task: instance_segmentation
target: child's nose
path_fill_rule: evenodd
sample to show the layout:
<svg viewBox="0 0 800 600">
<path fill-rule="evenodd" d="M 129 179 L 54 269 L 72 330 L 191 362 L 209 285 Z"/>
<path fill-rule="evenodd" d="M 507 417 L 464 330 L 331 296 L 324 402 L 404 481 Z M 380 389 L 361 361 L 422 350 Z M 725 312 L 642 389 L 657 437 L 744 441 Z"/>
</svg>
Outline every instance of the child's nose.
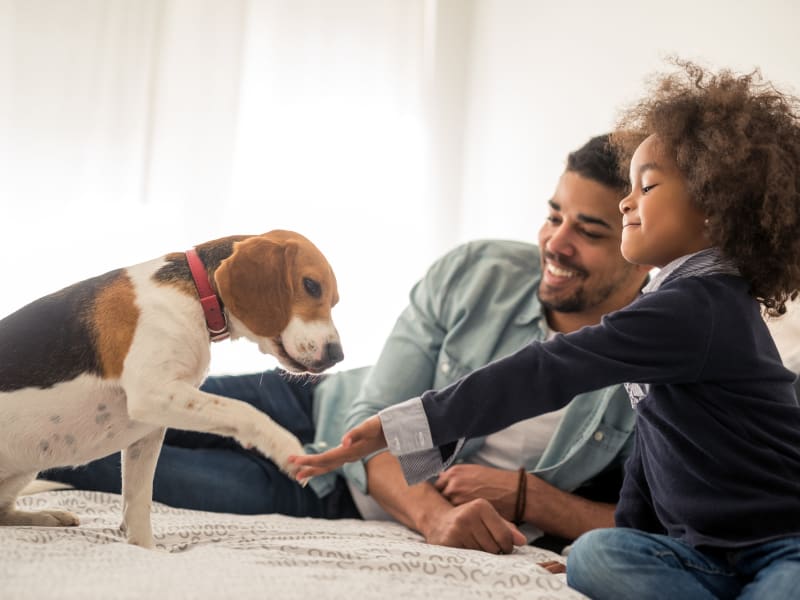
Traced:
<svg viewBox="0 0 800 600">
<path fill-rule="evenodd" d="M 619 207 L 620 212 L 624 215 L 625 214 L 632 209 L 630 200 L 631 196 L 629 195 L 620 200 Z"/>
</svg>

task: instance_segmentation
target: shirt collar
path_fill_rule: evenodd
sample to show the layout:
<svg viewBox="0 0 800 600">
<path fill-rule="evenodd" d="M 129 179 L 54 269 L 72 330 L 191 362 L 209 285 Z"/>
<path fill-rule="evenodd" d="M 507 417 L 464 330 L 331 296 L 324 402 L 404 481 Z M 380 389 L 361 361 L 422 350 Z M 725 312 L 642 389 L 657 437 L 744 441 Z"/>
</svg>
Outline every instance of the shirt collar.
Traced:
<svg viewBox="0 0 800 600">
<path fill-rule="evenodd" d="M 682 256 L 665 265 L 642 290 L 643 294 L 654 292 L 668 281 L 691 276 L 704 276 L 721 274 L 740 275 L 739 271 L 731 260 L 724 257 L 718 248 L 711 247 L 691 254 Z"/>
</svg>

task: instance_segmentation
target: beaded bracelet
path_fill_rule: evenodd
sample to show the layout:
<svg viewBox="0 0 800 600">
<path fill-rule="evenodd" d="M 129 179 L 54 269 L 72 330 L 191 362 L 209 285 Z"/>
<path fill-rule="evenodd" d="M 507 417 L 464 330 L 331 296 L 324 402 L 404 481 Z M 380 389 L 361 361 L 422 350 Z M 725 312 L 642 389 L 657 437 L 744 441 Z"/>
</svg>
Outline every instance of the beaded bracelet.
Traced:
<svg viewBox="0 0 800 600">
<path fill-rule="evenodd" d="M 516 501 L 514 518 L 514 522 L 517 526 L 524 522 L 524 518 L 526 505 L 527 485 L 527 473 L 524 467 L 520 467 L 518 471 L 519 475 Z"/>
</svg>

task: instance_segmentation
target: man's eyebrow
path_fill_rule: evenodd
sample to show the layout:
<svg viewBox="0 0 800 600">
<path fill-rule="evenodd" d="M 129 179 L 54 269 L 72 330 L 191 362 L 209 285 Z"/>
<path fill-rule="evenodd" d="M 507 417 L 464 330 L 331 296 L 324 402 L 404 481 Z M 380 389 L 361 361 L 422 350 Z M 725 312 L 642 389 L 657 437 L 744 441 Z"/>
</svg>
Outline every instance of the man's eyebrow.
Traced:
<svg viewBox="0 0 800 600">
<path fill-rule="evenodd" d="M 613 229 L 609 223 L 602 219 L 581 213 L 579 213 L 577 217 L 579 221 L 589 224 L 597 225 L 611 230 Z"/>
<path fill-rule="evenodd" d="M 582 213 L 577 214 L 577 220 L 584 223 L 600 226 L 612 230 L 614 229 L 608 222 L 603 219 Z M 556 211 L 561 211 L 561 206 L 552 199 L 547 202 L 551 208 Z"/>
</svg>

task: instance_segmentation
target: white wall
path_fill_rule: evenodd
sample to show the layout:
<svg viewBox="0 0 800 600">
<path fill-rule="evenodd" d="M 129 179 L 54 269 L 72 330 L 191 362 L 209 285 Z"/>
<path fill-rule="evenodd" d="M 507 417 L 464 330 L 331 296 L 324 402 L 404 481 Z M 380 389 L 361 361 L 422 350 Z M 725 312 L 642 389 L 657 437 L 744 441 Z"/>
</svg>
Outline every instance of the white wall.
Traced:
<svg viewBox="0 0 800 600">
<path fill-rule="evenodd" d="M 334 313 L 344 339 L 348 367 L 373 362 L 413 283 L 436 257 L 459 242 L 487 236 L 533 240 L 568 151 L 611 127 L 618 108 L 641 94 L 645 75 L 665 66 L 660 57 L 672 53 L 739 68 L 762 67 L 766 76 L 800 90 L 800 13 L 790 0 L 652 3 L 629 0 L 566 2 L 525 0 L 159 0 L 0 0 L 0 271 L 4 279 L 0 318 L 36 297 L 77 280 L 217 236 L 292 227 L 308 235 L 327 254 L 338 275 L 342 300 Z M 245 343 L 215 345 L 215 371 L 246 371 L 273 365 Z"/>
<path fill-rule="evenodd" d="M 725 66 L 745 70 L 760 66 L 766 78 L 800 93 L 800 3 L 789 0 L 702 1 L 676 0 L 667 3 L 630 0 L 540 2 L 531 0 L 477 0 L 473 30 L 466 147 L 464 158 L 464 192 L 459 239 L 490 236 L 533 240 L 544 213 L 544 202 L 551 196 L 568 152 L 612 126 L 619 108 L 640 97 L 646 75 L 669 67 L 662 58 L 671 53 L 716 67 Z"/>
</svg>

